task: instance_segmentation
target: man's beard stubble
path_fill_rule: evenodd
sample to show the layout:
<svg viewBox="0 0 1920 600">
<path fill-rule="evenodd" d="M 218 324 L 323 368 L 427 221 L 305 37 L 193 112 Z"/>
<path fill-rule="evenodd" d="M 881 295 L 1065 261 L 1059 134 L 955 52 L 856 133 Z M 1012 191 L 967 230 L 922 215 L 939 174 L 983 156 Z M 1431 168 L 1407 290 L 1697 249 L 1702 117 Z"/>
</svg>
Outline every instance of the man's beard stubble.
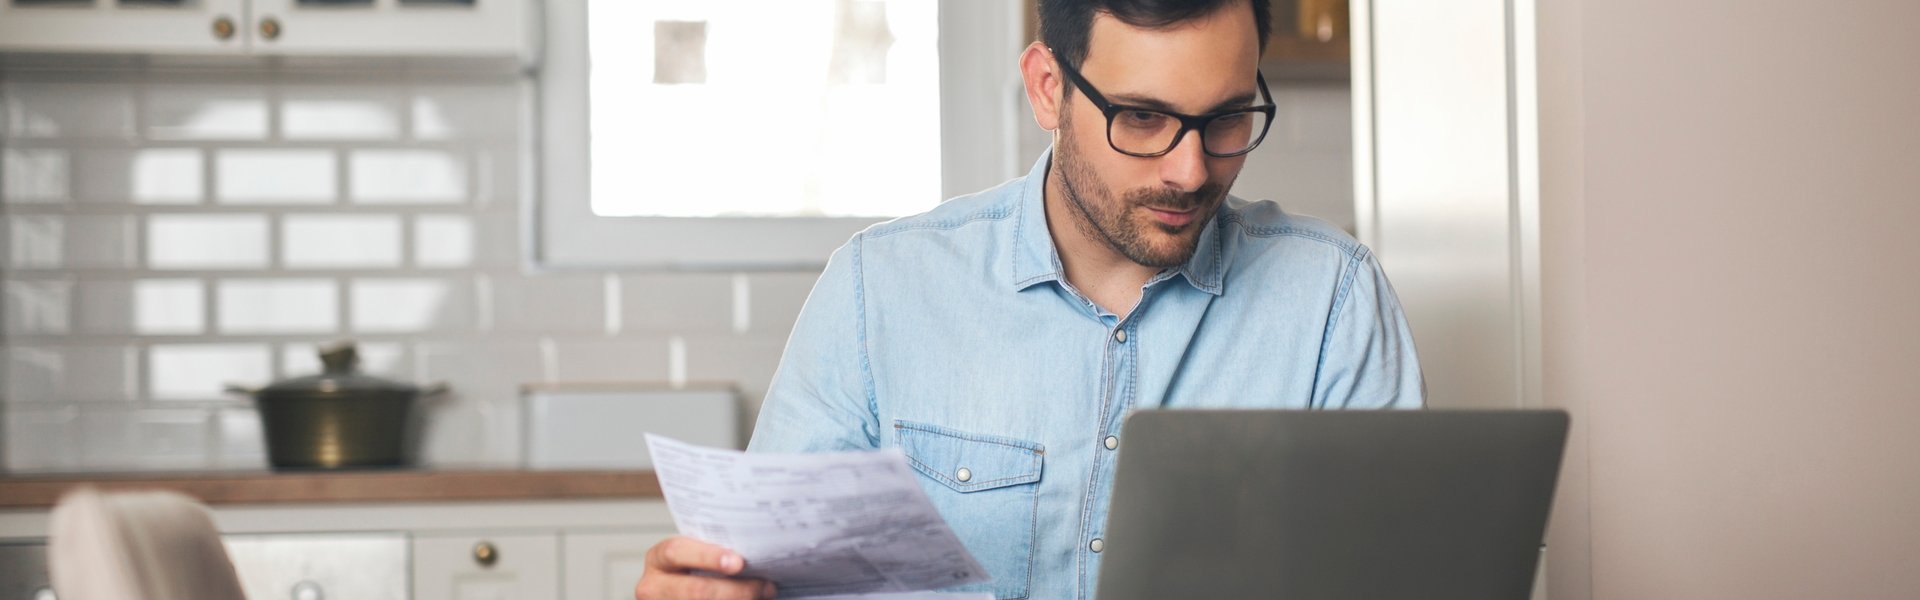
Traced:
<svg viewBox="0 0 1920 600">
<path fill-rule="evenodd" d="M 1225 186 L 1212 181 L 1191 193 L 1180 193 L 1164 188 L 1144 188 L 1129 190 L 1117 203 L 1097 172 L 1080 161 L 1077 151 L 1067 142 L 1055 147 L 1054 161 L 1058 161 L 1063 191 L 1068 204 L 1073 209 L 1077 229 L 1084 235 L 1103 242 L 1114 251 L 1143 266 L 1166 269 L 1184 265 L 1196 251 L 1201 231 L 1206 227 L 1225 192 Z M 1163 223 L 1134 220 L 1135 208 L 1147 206 L 1182 211 L 1192 208 L 1205 210 L 1196 214 L 1194 220 L 1181 228 L 1171 228 Z M 1172 248 L 1157 248 L 1149 239 L 1146 229 L 1151 227 L 1169 235 L 1179 235 L 1183 238 Z M 1063 113 L 1060 134 L 1062 140 L 1073 140 L 1067 117 Z M 1095 192 L 1100 195 L 1091 203 L 1085 192 Z"/>
</svg>

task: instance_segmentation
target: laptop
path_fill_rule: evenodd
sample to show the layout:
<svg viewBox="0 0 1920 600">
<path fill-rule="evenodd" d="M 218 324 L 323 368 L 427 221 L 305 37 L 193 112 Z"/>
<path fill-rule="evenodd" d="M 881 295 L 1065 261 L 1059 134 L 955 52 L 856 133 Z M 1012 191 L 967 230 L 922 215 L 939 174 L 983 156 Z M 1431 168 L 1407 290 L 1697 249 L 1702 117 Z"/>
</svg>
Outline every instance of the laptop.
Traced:
<svg viewBox="0 0 1920 600">
<path fill-rule="evenodd" d="M 1099 600 L 1210 598 L 1521 600 L 1530 596 L 1569 421 L 1563 411 L 1374 411 L 1160 410 L 1134 413 L 1125 421 L 1096 594 Z"/>
</svg>

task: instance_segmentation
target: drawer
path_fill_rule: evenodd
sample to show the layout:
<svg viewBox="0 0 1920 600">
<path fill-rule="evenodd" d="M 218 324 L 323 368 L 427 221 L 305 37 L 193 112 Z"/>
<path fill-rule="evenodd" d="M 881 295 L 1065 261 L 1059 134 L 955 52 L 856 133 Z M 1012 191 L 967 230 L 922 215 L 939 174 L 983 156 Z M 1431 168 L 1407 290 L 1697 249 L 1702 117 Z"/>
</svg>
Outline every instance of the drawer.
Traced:
<svg viewBox="0 0 1920 600">
<path fill-rule="evenodd" d="M 222 537 L 248 600 L 406 600 L 408 596 L 408 539 L 404 533 L 346 534 L 227 535 Z"/>
<path fill-rule="evenodd" d="M 417 600 L 510 600 L 559 597 L 559 534 L 515 533 L 507 536 L 482 533 L 470 535 L 416 535 L 413 541 L 413 597 Z"/>
</svg>

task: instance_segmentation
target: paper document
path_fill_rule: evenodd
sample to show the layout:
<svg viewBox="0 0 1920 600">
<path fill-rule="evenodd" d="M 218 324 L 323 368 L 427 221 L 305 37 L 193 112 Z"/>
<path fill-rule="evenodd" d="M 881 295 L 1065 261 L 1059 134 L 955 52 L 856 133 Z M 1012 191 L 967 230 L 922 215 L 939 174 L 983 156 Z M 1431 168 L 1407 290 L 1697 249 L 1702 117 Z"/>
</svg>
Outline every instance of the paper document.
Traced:
<svg viewBox="0 0 1920 600">
<path fill-rule="evenodd" d="M 732 549 L 745 559 L 744 576 L 774 581 L 781 597 L 863 594 L 878 592 L 918 592 L 991 580 L 928 500 L 904 456 L 897 450 L 810 454 L 756 454 L 695 446 L 649 433 L 645 438 L 665 498 L 680 533 Z M 974 595 L 888 595 L 897 598 L 960 598 Z"/>
</svg>

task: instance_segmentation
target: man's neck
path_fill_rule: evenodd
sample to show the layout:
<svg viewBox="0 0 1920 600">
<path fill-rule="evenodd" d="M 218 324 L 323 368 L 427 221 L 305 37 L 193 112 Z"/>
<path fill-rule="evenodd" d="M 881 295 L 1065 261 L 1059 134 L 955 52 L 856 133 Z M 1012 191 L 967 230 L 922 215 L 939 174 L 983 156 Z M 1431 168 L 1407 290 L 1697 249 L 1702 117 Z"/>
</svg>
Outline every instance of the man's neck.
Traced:
<svg viewBox="0 0 1920 600">
<path fill-rule="evenodd" d="M 1061 260 L 1067 282 L 1090 300 L 1104 309 L 1123 318 L 1137 305 L 1145 285 L 1160 270 L 1136 263 L 1089 233 L 1078 221 L 1083 218 L 1068 202 L 1065 190 L 1057 175 L 1050 169 L 1043 190 L 1043 201 L 1047 228 Z"/>
</svg>

